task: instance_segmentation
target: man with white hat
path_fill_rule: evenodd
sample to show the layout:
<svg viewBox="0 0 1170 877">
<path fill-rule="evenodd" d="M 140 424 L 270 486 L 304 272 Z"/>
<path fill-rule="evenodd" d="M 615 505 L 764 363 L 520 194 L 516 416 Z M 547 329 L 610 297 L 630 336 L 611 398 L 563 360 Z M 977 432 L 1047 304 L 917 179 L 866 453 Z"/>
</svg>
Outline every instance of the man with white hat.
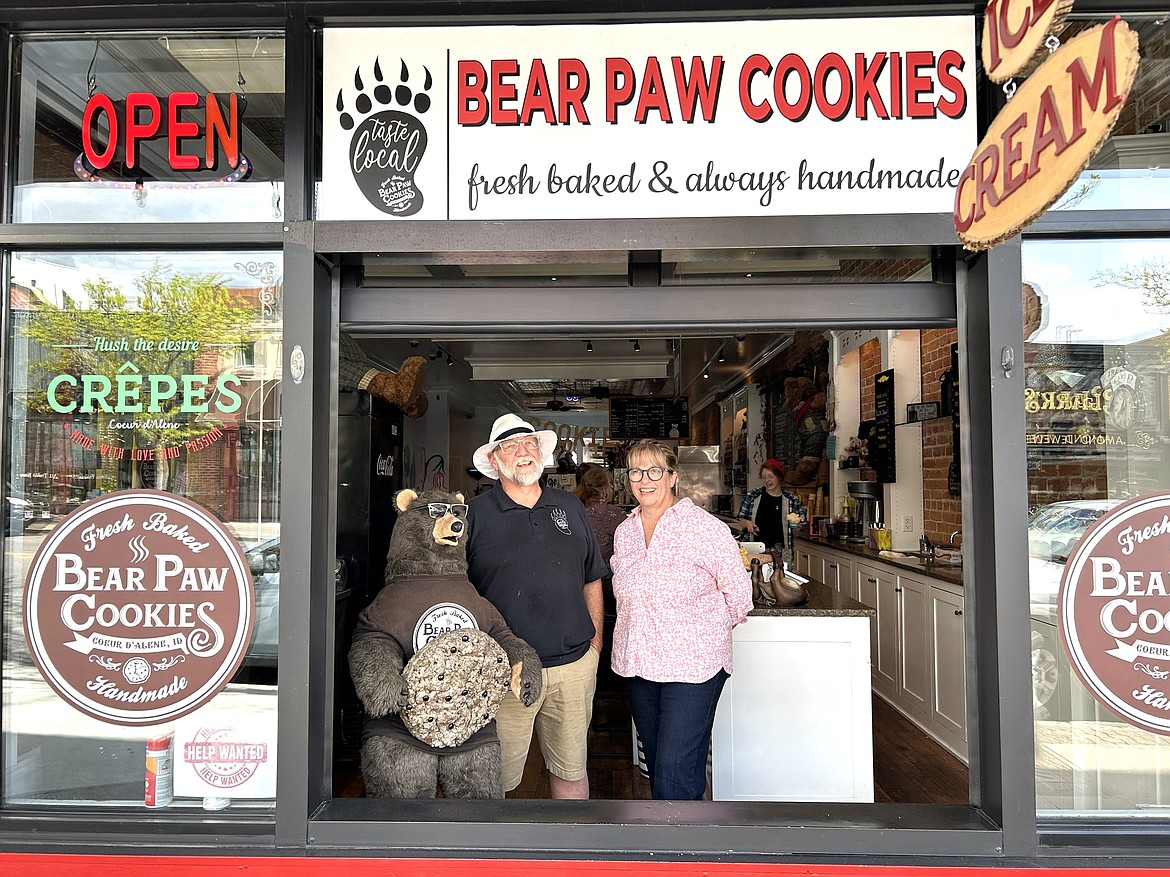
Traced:
<svg viewBox="0 0 1170 877">
<path fill-rule="evenodd" d="M 607 572 L 583 505 L 574 494 L 540 484 L 544 468 L 551 464 L 558 437 L 550 430 L 538 430 L 515 414 L 505 414 L 494 421 L 489 441 L 474 451 L 474 467 L 486 477 L 499 480 L 499 487 L 476 496 L 469 502 L 467 548 L 470 580 L 484 597 L 496 606 L 515 634 L 531 644 L 542 660 L 543 691 L 538 701 L 528 708 L 509 692 L 496 715 L 503 767 L 503 787 L 506 793 L 520 785 L 534 727 L 548 768 L 552 798 L 585 799 L 589 798 L 586 739 L 591 717 L 602 638 L 603 605 L 601 579 Z"/>
</svg>

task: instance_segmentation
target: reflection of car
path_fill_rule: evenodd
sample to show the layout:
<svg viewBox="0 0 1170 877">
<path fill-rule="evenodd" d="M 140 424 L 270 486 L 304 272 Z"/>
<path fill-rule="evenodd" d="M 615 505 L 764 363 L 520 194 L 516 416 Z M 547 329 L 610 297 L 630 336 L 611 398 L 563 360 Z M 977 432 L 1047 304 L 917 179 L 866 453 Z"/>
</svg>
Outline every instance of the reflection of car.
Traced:
<svg viewBox="0 0 1170 877">
<path fill-rule="evenodd" d="M 4 496 L 4 534 L 18 534 L 23 532 L 26 527 L 34 521 L 36 517 L 34 504 L 28 500 L 18 497 L 8 495 Z"/>
<path fill-rule="evenodd" d="M 1119 504 L 1122 500 L 1095 499 L 1059 502 L 1041 507 L 1031 517 L 1028 524 L 1030 604 L 1032 623 L 1032 674 L 1035 717 L 1039 720 L 1067 720 L 1083 713 L 1093 715 L 1091 702 L 1079 686 L 1072 684 L 1072 676 L 1057 630 L 1056 602 L 1066 561 L 1085 531 L 1104 514 Z M 1073 700 L 1088 705 L 1074 709 Z"/>
<path fill-rule="evenodd" d="M 245 655 L 245 665 L 261 667 L 277 667 L 279 637 L 280 539 L 278 535 L 245 549 L 245 554 L 253 580 L 255 593 L 255 618 L 252 637 Z M 345 565 L 339 559 L 335 566 L 335 587 L 339 590 L 345 586 Z"/>
<path fill-rule="evenodd" d="M 245 663 L 258 666 L 276 666 L 278 650 L 280 562 L 280 537 L 272 537 L 244 550 L 254 582 L 256 611 L 252 637 L 246 653 Z"/>
</svg>

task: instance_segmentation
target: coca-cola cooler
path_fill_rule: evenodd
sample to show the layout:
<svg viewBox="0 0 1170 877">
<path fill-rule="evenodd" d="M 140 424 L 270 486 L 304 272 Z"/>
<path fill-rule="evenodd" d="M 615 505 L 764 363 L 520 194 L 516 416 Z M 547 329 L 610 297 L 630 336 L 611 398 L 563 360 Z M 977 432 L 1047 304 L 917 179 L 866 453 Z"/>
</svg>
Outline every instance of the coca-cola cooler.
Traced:
<svg viewBox="0 0 1170 877">
<path fill-rule="evenodd" d="M 362 712 L 349 675 L 347 656 L 358 614 L 372 601 L 383 585 L 390 536 L 397 514 L 392 501 L 396 491 L 402 487 L 403 416 L 400 410 L 363 390 L 339 392 L 337 449 L 338 465 L 337 516 L 337 558 L 341 565 L 337 578 L 335 712 L 334 756 L 341 761 L 357 761 L 360 755 Z"/>
</svg>

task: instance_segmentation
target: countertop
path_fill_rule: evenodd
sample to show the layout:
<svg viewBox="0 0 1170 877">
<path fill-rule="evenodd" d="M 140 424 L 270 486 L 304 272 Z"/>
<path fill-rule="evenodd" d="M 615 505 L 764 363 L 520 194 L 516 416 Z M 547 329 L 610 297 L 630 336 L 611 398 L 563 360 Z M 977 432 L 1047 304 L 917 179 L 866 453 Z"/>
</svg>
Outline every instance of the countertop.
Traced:
<svg viewBox="0 0 1170 877">
<path fill-rule="evenodd" d="M 759 604 L 749 613 L 749 617 L 866 617 L 876 615 L 876 610 L 853 599 L 848 595 L 839 593 L 826 584 L 810 580 L 805 586 L 810 598 L 808 603 L 802 606 L 785 608 L 764 606 Z"/>
<path fill-rule="evenodd" d="M 900 558 L 882 556 L 876 551 L 863 544 L 851 543 L 839 540 L 830 540 L 798 535 L 795 539 L 813 545 L 835 550 L 870 561 L 894 566 L 951 584 L 963 586 L 962 566 L 958 565 L 938 563 L 913 555 Z"/>
</svg>

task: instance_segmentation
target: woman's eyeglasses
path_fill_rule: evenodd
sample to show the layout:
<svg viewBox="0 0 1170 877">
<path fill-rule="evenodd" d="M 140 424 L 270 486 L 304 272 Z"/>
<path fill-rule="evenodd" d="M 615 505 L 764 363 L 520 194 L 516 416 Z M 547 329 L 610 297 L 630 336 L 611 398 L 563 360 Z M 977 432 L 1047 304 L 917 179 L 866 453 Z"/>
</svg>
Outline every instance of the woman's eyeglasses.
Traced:
<svg viewBox="0 0 1170 877">
<path fill-rule="evenodd" d="M 507 455 L 513 455 L 521 446 L 530 452 L 534 452 L 538 450 L 540 446 L 539 440 L 534 437 L 529 438 L 512 439 L 502 442 L 495 449 Z"/>
<path fill-rule="evenodd" d="M 437 519 L 442 517 L 449 512 L 457 516 L 466 516 L 468 509 L 467 504 L 429 503 L 424 508 L 423 504 L 409 507 L 414 510 L 421 510 L 425 508 L 431 518 Z"/>
<path fill-rule="evenodd" d="M 628 473 L 629 480 L 633 483 L 641 482 L 644 474 L 651 481 L 656 482 L 662 479 L 665 472 L 672 472 L 675 470 L 661 467 L 651 467 L 646 469 L 634 468 L 629 468 Z"/>
</svg>

